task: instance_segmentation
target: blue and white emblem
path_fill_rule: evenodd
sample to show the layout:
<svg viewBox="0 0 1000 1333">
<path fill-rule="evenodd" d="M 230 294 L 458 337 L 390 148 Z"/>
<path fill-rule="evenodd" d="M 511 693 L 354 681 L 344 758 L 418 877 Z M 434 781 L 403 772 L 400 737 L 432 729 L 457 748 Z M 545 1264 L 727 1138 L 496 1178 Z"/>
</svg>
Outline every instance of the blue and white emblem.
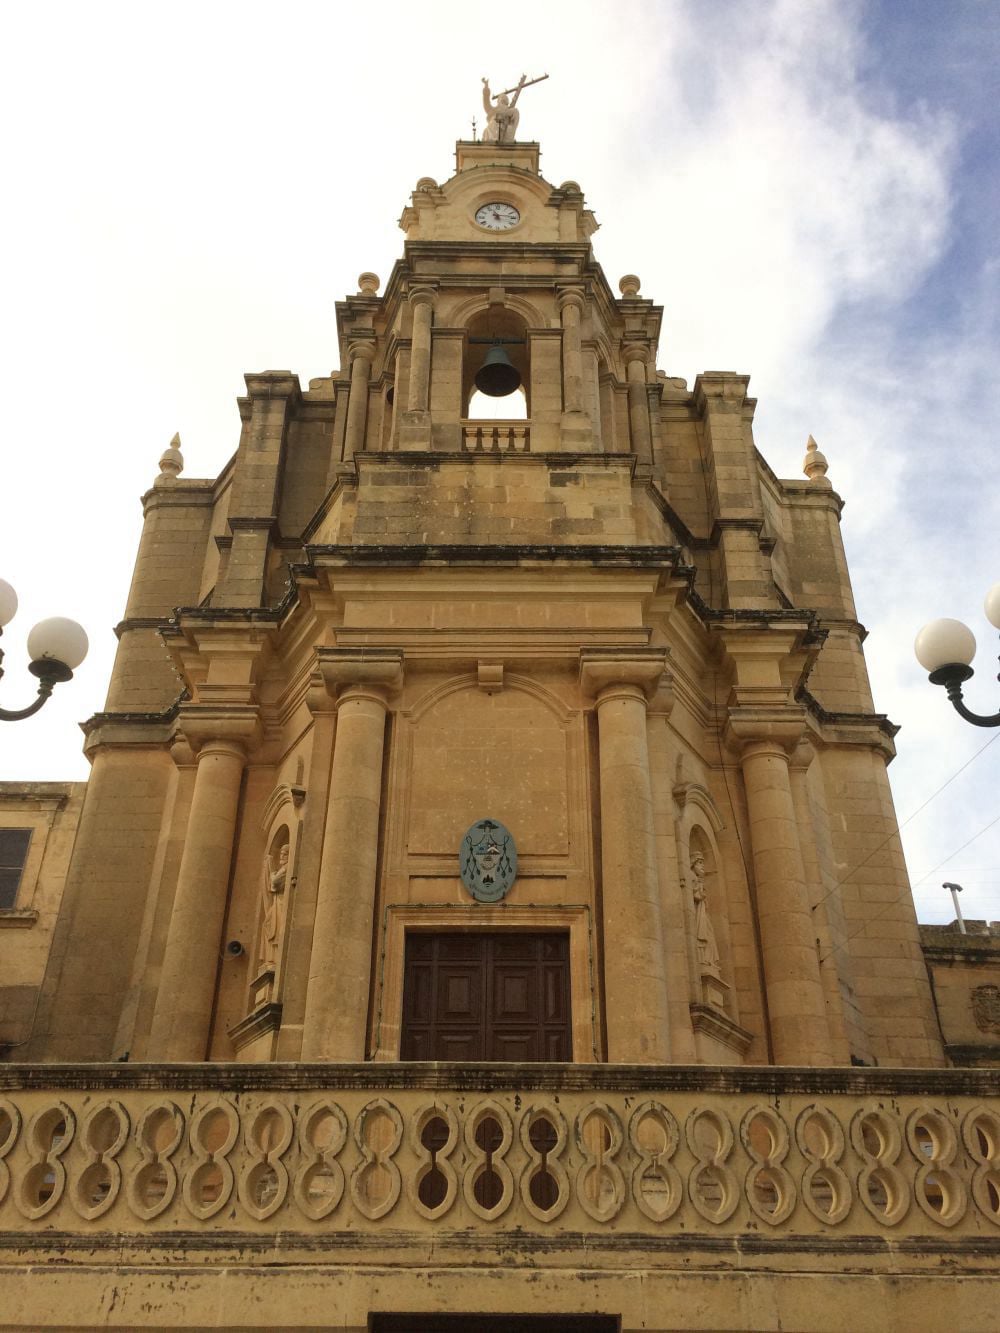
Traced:
<svg viewBox="0 0 1000 1333">
<path fill-rule="evenodd" d="M 503 899 L 513 885 L 517 871 L 517 856 L 513 837 L 503 825 L 496 820 L 484 819 L 472 825 L 463 838 L 459 854 L 461 879 L 468 892 L 479 902 L 494 903 Z"/>
</svg>

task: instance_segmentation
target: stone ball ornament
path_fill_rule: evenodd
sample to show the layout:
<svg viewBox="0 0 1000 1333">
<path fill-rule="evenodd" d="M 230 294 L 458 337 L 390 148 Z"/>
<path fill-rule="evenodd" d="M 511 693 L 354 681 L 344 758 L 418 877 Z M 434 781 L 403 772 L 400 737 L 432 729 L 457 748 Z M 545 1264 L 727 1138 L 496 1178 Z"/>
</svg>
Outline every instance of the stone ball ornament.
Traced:
<svg viewBox="0 0 1000 1333">
<path fill-rule="evenodd" d="M 477 902 L 494 903 L 501 901 L 511 889 L 517 874 L 517 853 L 513 837 L 503 824 L 494 819 L 484 818 L 473 824 L 464 835 L 459 852 L 460 874 L 464 887 Z"/>
</svg>

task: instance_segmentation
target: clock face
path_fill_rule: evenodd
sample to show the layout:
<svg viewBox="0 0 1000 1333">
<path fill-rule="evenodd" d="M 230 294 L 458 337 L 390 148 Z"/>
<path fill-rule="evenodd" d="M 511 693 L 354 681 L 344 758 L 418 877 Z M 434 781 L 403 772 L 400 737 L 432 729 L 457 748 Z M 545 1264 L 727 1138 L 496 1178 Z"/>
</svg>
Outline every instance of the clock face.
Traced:
<svg viewBox="0 0 1000 1333">
<path fill-rule="evenodd" d="M 476 211 L 475 218 L 477 224 L 488 230 L 501 231 L 507 230 L 515 226 L 520 220 L 520 214 L 517 208 L 509 203 L 497 201 L 484 204 Z"/>
</svg>

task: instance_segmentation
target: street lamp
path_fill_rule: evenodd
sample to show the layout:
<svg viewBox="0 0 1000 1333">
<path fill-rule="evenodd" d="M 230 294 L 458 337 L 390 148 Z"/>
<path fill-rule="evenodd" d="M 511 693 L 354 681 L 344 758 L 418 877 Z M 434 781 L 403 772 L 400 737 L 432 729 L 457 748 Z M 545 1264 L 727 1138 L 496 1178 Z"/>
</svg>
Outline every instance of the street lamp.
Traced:
<svg viewBox="0 0 1000 1333">
<path fill-rule="evenodd" d="M 1000 726 L 1000 712 L 987 716 L 976 715 L 966 707 L 962 699 L 962 685 L 974 675 L 971 663 L 976 651 L 976 642 L 973 634 L 962 622 L 945 617 L 925 625 L 917 635 L 914 646 L 917 659 L 928 672 L 931 683 L 944 686 L 948 697 L 956 711 L 973 725 L 988 727 Z M 989 590 L 984 603 L 985 614 L 992 625 L 1000 630 L 1000 582 Z"/>
<path fill-rule="evenodd" d="M 32 705 L 20 710 L 7 710 L 0 707 L 0 721 L 12 721 L 24 719 L 39 711 L 52 693 L 56 684 L 71 679 L 75 668 L 83 662 L 89 647 L 86 633 L 76 622 L 59 616 L 39 622 L 33 628 L 26 639 L 30 658 L 29 671 L 39 679 L 38 696 Z M 10 584 L 0 579 L 0 634 L 16 613 L 18 605 L 17 594 Z M 0 648 L 0 678 L 3 674 L 3 652 Z"/>
</svg>

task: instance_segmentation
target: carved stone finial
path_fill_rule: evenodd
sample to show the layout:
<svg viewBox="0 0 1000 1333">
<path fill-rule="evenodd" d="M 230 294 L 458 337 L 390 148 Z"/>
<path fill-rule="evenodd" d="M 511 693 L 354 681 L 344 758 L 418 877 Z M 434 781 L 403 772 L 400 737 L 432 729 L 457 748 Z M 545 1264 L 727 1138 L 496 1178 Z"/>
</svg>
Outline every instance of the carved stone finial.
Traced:
<svg viewBox="0 0 1000 1333">
<path fill-rule="evenodd" d="M 639 292 L 641 284 L 641 280 L 637 275 L 631 274 L 626 274 L 619 280 L 619 288 L 623 296 L 627 298 L 631 298 L 637 296 Z"/>
<path fill-rule="evenodd" d="M 381 280 L 375 273 L 366 271 L 360 274 L 358 280 L 359 293 L 372 296 L 377 293 L 381 284 Z"/>
<path fill-rule="evenodd" d="M 438 188 L 438 184 L 436 180 L 428 176 L 425 176 L 418 179 L 415 187 L 417 191 L 433 190 Z"/>
<path fill-rule="evenodd" d="M 175 433 L 170 442 L 168 448 L 164 451 L 159 460 L 160 473 L 153 484 L 162 485 L 174 482 L 183 469 L 184 462 L 180 447 L 180 438 L 179 433 Z"/>
<path fill-rule="evenodd" d="M 831 485 L 826 476 L 828 469 L 828 462 L 825 456 L 818 448 L 816 442 L 811 435 L 808 439 L 806 453 L 803 463 L 803 469 L 804 473 L 810 481 L 819 484 Z"/>
</svg>

